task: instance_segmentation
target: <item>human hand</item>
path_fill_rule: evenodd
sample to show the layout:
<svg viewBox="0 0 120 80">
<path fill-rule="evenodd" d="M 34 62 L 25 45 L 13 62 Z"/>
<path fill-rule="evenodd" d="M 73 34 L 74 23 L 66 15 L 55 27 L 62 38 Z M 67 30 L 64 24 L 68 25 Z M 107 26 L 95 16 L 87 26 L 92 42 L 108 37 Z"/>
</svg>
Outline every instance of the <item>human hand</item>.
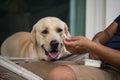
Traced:
<svg viewBox="0 0 120 80">
<path fill-rule="evenodd" d="M 83 36 L 75 36 L 67 38 L 64 39 L 64 43 L 66 47 L 66 49 L 72 53 L 76 54 L 74 53 L 76 53 L 80 54 L 89 52 L 89 47 L 91 47 L 92 41 L 91 41 L 85 37 Z"/>
</svg>

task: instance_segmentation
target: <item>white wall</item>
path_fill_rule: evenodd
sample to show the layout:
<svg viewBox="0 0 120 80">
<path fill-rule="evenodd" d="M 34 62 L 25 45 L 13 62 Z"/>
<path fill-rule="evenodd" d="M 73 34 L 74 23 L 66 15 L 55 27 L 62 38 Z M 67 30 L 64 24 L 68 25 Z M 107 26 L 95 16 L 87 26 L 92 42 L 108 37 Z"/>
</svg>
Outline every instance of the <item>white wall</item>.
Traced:
<svg viewBox="0 0 120 80">
<path fill-rule="evenodd" d="M 120 15 L 120 0 L 106 0 L 106 20 L 105 18 L 106 24 L 105 23 L 106 26 L 110 25 L 111 22 L 119 15 Z"/>
<path fill-rule="evenodd" d="M 105 25 L 105 18 L 104 20 L 105 14 L 105 7 L 104 9 L 105 5 L 105 0 L 86 0 L 86 37 L 87 37 L 91 39 L 92 39 L 92 38 L 96 33 L 97 32 L 101 31 L 101 29 L 102 31 Z"/>
<path fill-rule="evenodd" d="M 86 37 L 89 37 L 87 38 L 92 39 L 94 35 L 98 32 L 102 30 L 106 27 L 111 24 L 111 23 L 120 13 L 120 0 L 86 0 Z"/>
</svg>

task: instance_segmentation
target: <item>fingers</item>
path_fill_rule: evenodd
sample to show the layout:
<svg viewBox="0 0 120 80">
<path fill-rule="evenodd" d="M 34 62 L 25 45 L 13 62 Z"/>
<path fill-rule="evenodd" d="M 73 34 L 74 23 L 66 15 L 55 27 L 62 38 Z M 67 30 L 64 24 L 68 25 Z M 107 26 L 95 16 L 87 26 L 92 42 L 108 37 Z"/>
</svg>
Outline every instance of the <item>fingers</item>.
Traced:
<svg viewBox="0 0 120 80">
<path fill-rule="evenodd" d="M 78 43 L 76 42 L 79 41 L 79 37 L 77 36 L 75 37 L 68 37 L 64 39 L 64 44 L 67 45 L 72 45 L 72 46 Z"/>
<path fill-rule="evenodd" d="M 79 50 L 82 49 L 82 46 L 80 46 L 81 44 L 82 36 L 74 36 L 72 37 L 68 37 L 63 40 L 65 41 L 63 41 L 66 48 L 66 49 L 72 53 L 79 53 Z"/>
<path fill-rule="evenodd" d="M 79 37 L 77 36 L 73 37 L 69 37 L 64 39 L 64 41 L 63 41 L 65 46 L 67 50 L 71 51 L 71 52 L 79 48 Z"/>
<path fill-rule="evenodd" d="M 65 38 L 65 40 L 70 41 L 75 41 L 80 39 L 80 36 L 71 36 L 73 37 L 69 37 Z"/>
<path fill-rule="evenodd" d="M 64 46 L 69 45 L 70 45 L 71 39 L 69 38 L 65 38 L 63 41 L 63 43 L 66 45 Z"/>
</svg>

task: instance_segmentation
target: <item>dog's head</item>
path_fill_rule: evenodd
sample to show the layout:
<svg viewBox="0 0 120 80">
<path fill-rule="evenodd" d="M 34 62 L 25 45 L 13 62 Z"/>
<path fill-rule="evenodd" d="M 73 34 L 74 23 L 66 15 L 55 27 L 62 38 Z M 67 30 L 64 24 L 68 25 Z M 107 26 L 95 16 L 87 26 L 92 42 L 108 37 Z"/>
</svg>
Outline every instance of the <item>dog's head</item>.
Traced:
<svg viewBox="0 0 120 80">
<path fill-rule="evenodd" d="M 63 43 L 63 39 L 66 37 L 70 36 L 67 25 L 62 21 L 59 19 L 55 17 L 47 17 L 40 19 L 34 26 L 31 33 L 32 33 L 33 37 L 33 41 L 35 45 L 36 43 L 37 47 L 37 51 L 40 56 L 41 59 L 49 60 L 54 59 L 59 59 L 59 58 L 68 54 L 69 54 L 67 50 L 66 50 L 64 45 Z"/>
</svg>

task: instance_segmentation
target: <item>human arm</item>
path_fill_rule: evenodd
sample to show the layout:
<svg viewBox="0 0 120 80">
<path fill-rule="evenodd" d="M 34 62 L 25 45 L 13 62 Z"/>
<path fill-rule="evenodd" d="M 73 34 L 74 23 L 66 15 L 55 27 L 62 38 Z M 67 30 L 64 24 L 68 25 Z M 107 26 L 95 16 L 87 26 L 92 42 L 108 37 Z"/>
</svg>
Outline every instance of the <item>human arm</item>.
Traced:
<svg viewBox="0 0 120 80">
<path fill-rule="evenodd" d="M 110 40 L 111 37 L 112 39 L 112 37 L 115 33 L 117 29 L 118 24 L 115 22 L 112 23 L 112 24 L 108 26 L 105 30 L 98 33 L 93 37 L 92 41 L 96 42 L 97 43 L 103 44 Z"/>
<path fill-rule="evenodd" d="M 111 39 L 109 38 L 113 38 L 112 37 L 115 33 L 117 29 L 118 24 L 114 21 L 111 25 L 108 26 L 105 30 L 98 33 L 93 37 L 92 41 L 94 41 L 95 42 L 103 45 L 104 44 L 108 41 Z M 89 56 L 91 59 L 99 59 L 99 58 L 96 54 L 92 53 L 90 53 Z"/>
<path fill-rule="evenodd" d="M 68 51 L 69 51 L 74 54 L 77 53 L 77 54 L 81 54 L 81 50 L 85 50 L 86 52 L 93 53 L 100 57 L 100 59 L 101 59 L 106 62 L 118 68 L 120 68 L 120 51 L 107 47 L 101 44 L 99 44 L 93 41 L 91 41 L 85 37 L 81 36 L 73 36 L 75 37 L 71 37 L 69 38 L 64 40 L 64 43 Z"/>
<path fill-rule="evenodd" d="M 120 69 L 120 51 L 118 50 L 113 49 L 102 45 L 100 44 L 96 44 L 98 43 L 93 42 L 93 47 L 90 47 L 90 51 L 88 52 L 93 53 L 98 56 L 99 56 L 100 59 L 104 62 L 114 66 L 115 67 L 119 69 Z"/>
</svg>

